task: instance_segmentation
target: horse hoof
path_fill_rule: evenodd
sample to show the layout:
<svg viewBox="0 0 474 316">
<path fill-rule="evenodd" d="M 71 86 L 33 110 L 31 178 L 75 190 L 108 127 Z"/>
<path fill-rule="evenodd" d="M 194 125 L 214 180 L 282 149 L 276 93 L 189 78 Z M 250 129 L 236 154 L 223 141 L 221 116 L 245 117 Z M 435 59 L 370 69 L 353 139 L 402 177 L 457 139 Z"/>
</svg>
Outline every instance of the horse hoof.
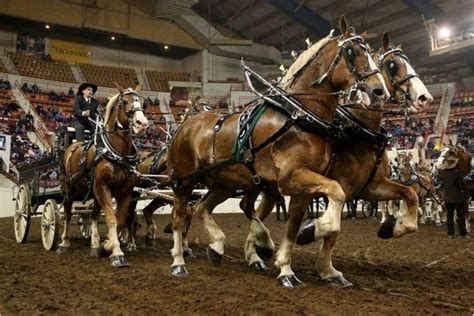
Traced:
<svg viewBox="0 0 474 316">
<path fill-rule="evenodd" d="M 294 275 L 286 276 L 282 276 L 278 278 L 278 281 L 280 285 L 284 288 L 291 289 L 296 287 L 302 284 L 302 282 L 293 274 Z"/>
<path fill-rule="evenodd" d="M 192 249 L 187 249 L 183 251 L 183 257 L 186 258 L 195 258 L 195 257 L 193 253 Z"/>
<path fill-rule="evenodd" d="M 315 241 L 315 232 L 316 226 L 314 222 L 312 222 L 307 225 L 299 232 L 296 240 L 296 244 L 301 245 L 306 245 L 311 243 Z"/>
<path fill-rule="evenodd" d="M 176 266 L 172 266 L 171 269 L 171 275 L 178 278 L 186 277 L 188 274 L 188 272 L 184 265 L 178 265 Z"/>
<path fill-rule="evenodd" d="M 393 237 L 393 233 L 396 221 L 396 218 L 392 215 L 388 217 L 386 221 L 382 223 L 379 229 L 377 234 L 379 238 L 384 239 L 388 239 Z"/>
<path fill-rule="evenodd" d="M 260 272 L 265 272 L 269 270 L 268 268 L 263 261 L 257 261 L 249 265 L 250 268 L 255 271 Z"/>
<path fill-rule="evenodd" d="M 127 245 L 125 249 L 126 249 L 127 252 L 136 252 L 137 250 L 137 249 L 136 245 Z"/>
<path fill-rule="evenodd" d="M 152 247 L 156 246 L 156 240 L 154 238 L 146 237 L 145 238 L 145 245 L 148 246 Z"/>
<path fill-rule="evenodd" d="M 265 247 L 261 247 L 257 245 L 255 245 L 255 250 L 258 256 L 264 260 L 268 260 L 272 258 L 273 254 L 273 249 Z"/>
<path fill-rule="evenodd" d="M 97 248 L 91 248 L 90 253 L 91 256 L 94 257 L 107 257 L 109 254 L 109 252 L 105 249 L 103 245 L 101 245 Z"/>
<path fill-rule="evenodd" d="M 65 254 L 69 252 L 70 251 L 70 247 L 58 246 L 57 250 L 56 248 L 56 253 L 59 255 Z"/>
<path fill-rule="evenodd" d="M 346 279 L 341 275 L 341 276 L 334 277 L 325 279 L 324 280 L 332 285 L 337 286 L 339 286 L 343 288 L 352 287 L 353 285 L 354 284 Z"/>
<path fill-rule="evenodd" d="M 173 233 L 172 224 L 173 223 L 168 223 L 164 229 L 163 232 L 166 234 L 171 234 Z"/>
<path fill-rule="evenodd" d="M 207 255 L 210 262 L 215 266 L 220 266 L 222 261 L 222 255 L 219 254 L 210 247 L 208 247 L 207 250 Z"/>
<path fill-rule="evenodd" d="M 116 268 L 128 267 L 129 265 L 128 261 L 126 260 L 125 256 L 121 255 L 116 256 L 110 257 L 111 263 L 112 266 Z"/>
</svg>

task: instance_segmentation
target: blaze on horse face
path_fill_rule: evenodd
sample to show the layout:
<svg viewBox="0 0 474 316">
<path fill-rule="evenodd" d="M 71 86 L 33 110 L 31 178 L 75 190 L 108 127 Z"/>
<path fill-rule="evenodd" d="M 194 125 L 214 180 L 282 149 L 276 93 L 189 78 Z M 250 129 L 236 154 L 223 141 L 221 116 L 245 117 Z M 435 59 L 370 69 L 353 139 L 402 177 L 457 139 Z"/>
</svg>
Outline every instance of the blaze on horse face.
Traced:
<svg viewBox="0 0 474 316">
<path fill-rule="evenodd" d="M 389 92 L 381 75 L 370 53 L 367 45 L 362 35 L 356 35 L 353 27 L 348 27 L 346 19 L 341 19 L 340 28 L 342 34 L 342 39 L 338 41 L 338 46 L 340 50 L 339 63 L 338 61 L 333 70 L 333 84 L 337 87 L 344 87 L 351 86 L 355 88 L 356 97 L 349 96 L 349 103 L 359 103 L 365 108 L 371 107 L 376 108 L 381 108 L 389 96 Z M 337 78 L 344 78 L 339 82 Z"/>
<path fill-rule="evenodd" d="M 426 106 L 433 101 L 433 98 L 411 65 L 409 60 L 402 50 L 400 46 L 396 47 L 391 44 L 389 36 L 386 31 L 382 37 L 382 46 L 380 50 L 376 55 L 379 67 L 386 82 L 388 88 L 392 93 L 392 95 L 397 102 L 404 104 L 407 109 L 408 113 L 413 114 L 420 112 Z"/>
<path fill-rule="evenodd" d="M 133 134 L 137 136 L 143 136 L 148 128 L 148 121 L 144 114 L 143 109 L 140 98 L 138 94 L 140 91 L 140 86 L 137 86 L 134 90 L 130 89 L 124 89 L 118 85 L 116 86 L 122 95 L 122 106 L 124 107 L 124 111 L 119 113 L 117 119 L 121 125 L 125 126 L 129 126 L 132 130 Z"/>
<path fill-rule="evenodd" d="M 458 153 L 459 149 L 455 146 L 446 146 L 442 151 L 439 157 L 436 162 L 436 168 L 441 170 L 444 169 L 449 169 L 453 168 L 457 165 L 459 160 L 458 155 Z"/>
</svg>

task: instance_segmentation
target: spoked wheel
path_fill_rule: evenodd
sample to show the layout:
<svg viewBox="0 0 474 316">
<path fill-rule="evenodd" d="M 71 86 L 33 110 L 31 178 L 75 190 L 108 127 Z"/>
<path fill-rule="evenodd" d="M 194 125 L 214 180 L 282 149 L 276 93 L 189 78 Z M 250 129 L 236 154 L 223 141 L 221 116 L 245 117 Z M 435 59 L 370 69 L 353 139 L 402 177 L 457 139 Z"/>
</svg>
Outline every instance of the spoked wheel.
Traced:
<svg viewBox="0 0 474 316">
<path fill-rule="evenodd" d="M 78 215 L 78 219 L 79 229 L 82 237 L 86 239 L 90 238 L 91 236 L 91 219 L 90 215 L 80 214 L 82 215 Z"/>
<path fill-rule="evenodd" d="M 56 248 L 59 241 L 60 219 L 59 211 L 57 205 L 56 201 L 53 199 L 48 199 L 45 204 L 41 222 L 41 231 L 43 246 L 46 250 L 53 250 Z"/>
<path fill-rule="evenodd" d="M 365 217 L 365 218 L 369 218 L 373 217 L 375 213 L 375 209 L 373 203 L 370 201 L 363 201 L 362 204 L 362 212 Z"/>
<path fill-rule="evenodd" d="M 15 203 L 14 228 L 15 236 L 17 243 L 23 243 L 27 240 L 30 227 L 31 219 L 31 206 L 30 191 L 28 185 L 21 185 L 18 191 Z"/>
</svg>

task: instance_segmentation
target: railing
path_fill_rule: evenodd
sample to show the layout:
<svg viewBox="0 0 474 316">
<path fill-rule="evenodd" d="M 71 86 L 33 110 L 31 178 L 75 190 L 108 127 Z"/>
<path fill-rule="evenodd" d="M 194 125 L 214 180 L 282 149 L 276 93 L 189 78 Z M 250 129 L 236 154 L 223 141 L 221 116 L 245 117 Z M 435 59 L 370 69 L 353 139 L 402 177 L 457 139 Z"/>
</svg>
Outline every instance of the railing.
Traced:
<svg viewBox="0 0 474 316">
<path fill-rule="evenodd" d="M 5 58 L 3 59 L 9 64 L 4 66 L 8 69 L 6 70 L 11 71 L 12 69 L 14 74 L 18 74 L 18 70 L 16 69 L 15 65 L 11 59 L 8 54 L 8 52 L 5 48 L 4 50 L 4 54 Z"/>
<path fill-rule="evenodd" d="M 17 100 L 22 107 L 27 109 L 24 109 L 28 111 L 33 115 L 34 119 L 34 124 L 35 130 L 38 136 L 38 138 L 43 144 L 45 148 L 49 146 L 51 148 L 53 147 L 53 143 L 51 139 L 51 135 L 40 116 L 38 115 L 36 111 L 32 106 L 24 92 L 22 90 L 20 85 L 18 81 L 15 81 L 15 87 L 18 91 Z"/>
</svg>

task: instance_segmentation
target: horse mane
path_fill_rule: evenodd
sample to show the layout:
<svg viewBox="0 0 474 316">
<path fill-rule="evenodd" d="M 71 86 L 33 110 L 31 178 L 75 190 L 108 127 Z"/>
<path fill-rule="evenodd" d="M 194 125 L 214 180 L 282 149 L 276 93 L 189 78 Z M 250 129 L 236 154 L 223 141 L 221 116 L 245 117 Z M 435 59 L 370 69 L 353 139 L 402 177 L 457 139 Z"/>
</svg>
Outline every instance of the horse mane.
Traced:
<svg viewBox="0 0 474 316">
<path fill-rule="evenodd" d="M 110 97 L 110 98 L 106 106 L 106 112 L 104 120 L 105 123 L 107 123 L 112 112 L 113 106 L 120 95 L 120 93 Z"/>
<path fill-rule="evenodd" d="M 280 83 L 280 87 L 284 90 L 290 85 L 297 76 L 300 71 L 310 62 L 314 59 L 320 50 L 333 38 L 332 34 L 332 30 L 331 33 L 314 44 L 305 51 L 299 55 L 295 62 L 291 65 L 282 79 Z"/>
</svg>

